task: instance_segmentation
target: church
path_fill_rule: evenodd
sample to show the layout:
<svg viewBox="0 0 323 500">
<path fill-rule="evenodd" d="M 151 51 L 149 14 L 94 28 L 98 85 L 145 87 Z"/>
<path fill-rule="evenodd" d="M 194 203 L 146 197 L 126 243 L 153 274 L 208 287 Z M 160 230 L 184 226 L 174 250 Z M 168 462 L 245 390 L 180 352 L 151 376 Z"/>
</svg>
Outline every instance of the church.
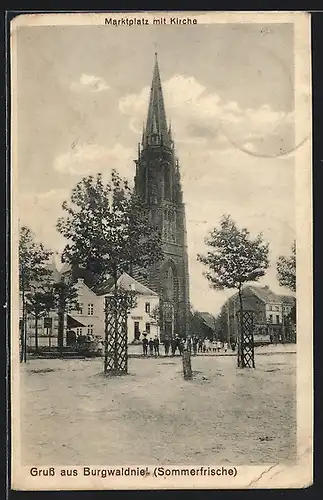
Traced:
<svg viewBox="0 0 323 500">
<path fill-rule="evenodd" d="M 162 234 L 163 261 L 151 267 L 148 272 L 145 284 L 160 296 L 160 335 L 162 342 L 165 337 L 172 337 L 177 334 L 185 337 L 189 332 L 189 280 L 185 206 L 183 202 L 179 161 L 176 156 L 171 127 L 167 122 L 157 54 L 155 54 L 155 63 L 151 87 L 146 124 L 143 129 L 141 141 L 138 145 L 138 157 L 135 161 L 136 166 L 135 181 L 135 191 L 144 201 L 149 211 L 151 221 L 158 227 Z"/>
</svg>

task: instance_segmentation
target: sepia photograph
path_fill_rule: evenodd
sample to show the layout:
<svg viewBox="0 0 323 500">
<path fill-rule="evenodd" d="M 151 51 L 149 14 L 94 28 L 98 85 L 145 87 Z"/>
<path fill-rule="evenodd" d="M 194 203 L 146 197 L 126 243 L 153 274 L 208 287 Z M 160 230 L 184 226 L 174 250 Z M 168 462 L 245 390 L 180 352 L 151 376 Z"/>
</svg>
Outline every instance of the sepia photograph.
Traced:
<svg viewBox="0 0 323 500">
<path fill-rule="evenodd" d="M 11 21 L 11 221 L 12 295 L 11 299 L 12 483 L 15 489 L 299 488 L 312 483 L 312 278 L 310 16 L 300 13 L 133 12 L 127 13 L 19 15 Z"/>
</svg>

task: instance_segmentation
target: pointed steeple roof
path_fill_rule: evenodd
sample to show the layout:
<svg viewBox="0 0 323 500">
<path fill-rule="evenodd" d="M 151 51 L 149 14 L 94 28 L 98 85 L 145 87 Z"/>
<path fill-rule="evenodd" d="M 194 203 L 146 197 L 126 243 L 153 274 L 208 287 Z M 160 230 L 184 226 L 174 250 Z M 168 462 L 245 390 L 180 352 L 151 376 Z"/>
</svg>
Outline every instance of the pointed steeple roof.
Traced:
<svg viewBox="0 0 323 500">
<path fill-rule="evenodd" d="M 146 126 L 144 134 L 144 145 L 153 144 L 161 144 L 170 147 L 171 143 L 168 131 L 165 109 L 162 89 L 159 68 L 158 64 L 157 53 L 155 53 L 155 63 L 151 88 L 150 92 L 150 96 Z"/>
</svg>

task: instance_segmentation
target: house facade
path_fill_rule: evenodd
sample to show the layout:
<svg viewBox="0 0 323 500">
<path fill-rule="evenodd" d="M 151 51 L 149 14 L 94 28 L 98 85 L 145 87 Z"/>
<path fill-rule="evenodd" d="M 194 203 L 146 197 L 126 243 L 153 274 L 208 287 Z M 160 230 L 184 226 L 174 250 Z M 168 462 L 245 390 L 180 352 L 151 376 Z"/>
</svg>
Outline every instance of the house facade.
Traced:
<svg viewBox="0 0 323 500">
<path fill-rule="evenodd" d="M 242 301 L 244 311 L 253 311 L 254 329 L 254 337 L 255 343 L 266 343 L 284 341 L 295 341 L 295 330 L 296 328 L 291 319 L 291 313 L 296 304 L 296 300 L 294 296 L 285 296 L 274 293 L 268 286 L 261 287 L 257 286 L 247 285 L 242 288 Z M 236 293 L 226 301 L 222 309 L 222 313 L 230 333 L 230 337 L 236 337 L 238 329 L 238 314 L 240 307 L 239 295 Z"/>
<path fill-rule="evenodd" d="M 127 273 L 123 273 L 119 278 L 117 282 L 117 286 L 125 290 L 129 290 L 135 293 L 135 307 L 131 309 L 128 315 L 128 343 L 130 343 L 142 340 L 142 336 L 145 332 L 147 337 L 160 337 L 159 302 L 159 296 L 154 292 L 144 285 L 136 280 Z M 104 337 L 105 317 L 105 305 L 106 297 L 112 294 L 113 287 L 110 279 L 95 287 L 98 300 L 98 305 L 99 323 Z"/>
<path fill-rule="evenodd" d="M 78 278 L 75 286 L 77 290 L 77 301 L 79 305 L 79 309 L 69 311 L 69 316 L 80 323 L 80 326 L 75 325 L 73 329 L 77 335 L 85 335 L 104 336 L 104 325 L 102 325 L 102 313 L 101 300 L 97 295 L 85 282 L 84 278 Z"/>
</svg>

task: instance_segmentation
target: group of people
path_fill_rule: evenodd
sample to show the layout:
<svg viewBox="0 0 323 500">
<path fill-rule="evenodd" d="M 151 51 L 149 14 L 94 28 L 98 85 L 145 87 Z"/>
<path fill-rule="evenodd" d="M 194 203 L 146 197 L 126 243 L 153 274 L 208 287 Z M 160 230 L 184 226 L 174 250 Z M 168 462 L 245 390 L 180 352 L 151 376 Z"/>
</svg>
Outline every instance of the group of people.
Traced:
<svg viewBox="0 0 323 500">
<path fill-rule="evenodd" d="M 142 343 L 143 351 L 143 355 L 146 356 L 148 355 L 148 348 L 149 350 L 149 355 L 151 356 L 156 355 L 154 356 L 159 356 L 159 339 L 156 335 L 154 339 L 150 338 L 149 340 L 145 337 L 143 338 Z"/>
<path fill-rule="evenodd" d="M 212 341 L 208 339 L 203 339 L 196 336 L 183 338 L 177 335 L 171 338 L 165 337 L 163 343 L 165 357 L 170 355 L 175 356 L 177 352 L 181 355 L 184 349 L 186 349 L 195 355 L 198 353 L 217 352 L 221 352 L 222 350 L 226 353 L 228 349 L 228 342 L 224 342 L 217 340 Z M 156 357 L 160 355 L 160 342 L 158 336 L 148 339 L 145 335 L 142 341 L 143 355 L 148 357 L 148 351 L 150 356 L 154 356 Z M 232 350 L 235 350 L 235 345 L 231 345 Z"/>
</svg>

